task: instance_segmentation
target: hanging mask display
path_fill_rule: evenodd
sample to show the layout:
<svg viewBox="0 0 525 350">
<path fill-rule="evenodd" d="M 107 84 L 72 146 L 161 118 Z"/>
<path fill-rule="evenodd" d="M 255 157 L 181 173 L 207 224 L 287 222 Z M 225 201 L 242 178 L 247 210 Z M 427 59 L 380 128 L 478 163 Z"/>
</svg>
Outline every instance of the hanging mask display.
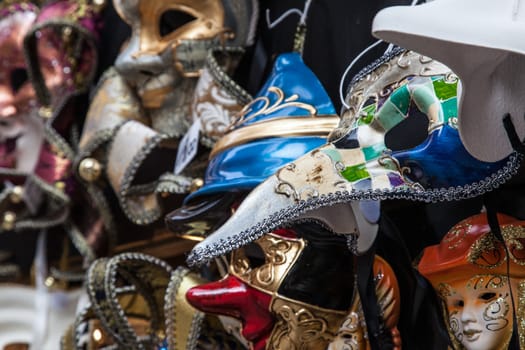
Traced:
<svg viewBox="0 0 525 350">
<path fill-rule="evenodd" d="M 265 235 L 255 242 L 232 252 L 229 273 L 224 279 L 195 287 L 189 290 L 186 296 L 192 305 L 203 312 L 232 316 L 242 321 L 242 334 L 252 345 L 254 349 L 325 349 L 330 345 L 330 349 L 344 349 L 348 341 L 358 349 L 367 349 L 366 330 L 358 295 L 354 288 L 355 283 L 353 266 L 354 256 L 347 248 L 345 238 L 335 236 L 317 224 L 297 224 L 293 229 L 279 230 Z M 374 272 L 378 302 L 384 308 L 380 311 L 385 321 L 385 328 L 397 337 L 395 342 L 399 347 L 400 341 L 396 326 L 399 315 L 399 291 L 394 273 L 385 262 L 378 257 L 374 264 Z"/>
<path fill-rule="evenodd" d="M 277 57 L 272 71 L 264 86 L 251 102 L 246 105 L 227 128 L 228 132 L 217 142 L 211 152 L 211 159 L 206 172 L 203 187 L 189 195 L 185 200 L 185 205 L 169 214 L 166 220 L 169 228 L 177 234 L 201 239 L 218 227 L 230 216 L 232 204 L 240 201 L 242 196 L 256 186 L 282 166 L 311 150 L 325 143 L 327 134 L 337 125 L 339 119 L 329 98 L 319 81 L 305 64 L 298 53 L 286 53 Z"/>
<path fill-rule="evenodd" d="M 205 315 L 192 307 L 184 298 L 188 289 L 203 282 L 202 278 L 182 266 L 174 269 L 164 262 L 152 256 L 139 253 L 124 253 L 113 257 L 96 260 L 92 265 L 88 273 L 87 283 L 90 302 L 77 315 L 75 320 L 62 337 L 61 350 L 104 349 L 117 346 L 128 349 L 163 349 L 178 350 L 202 348 L 208 348 L 219 344 L 227 349 L 246 349 L 229 336 L 216 317 Z"/>
<path fill-rule="evenodd" d="M 197 80 L 184 78 L 198 77 L 204 65 L 209 49 L 221 46 L 244 47 L 253 40 L 253 19 L 256 3 L 252 1 L 233 2 L 229 1 L 190 1 L 182 0 L 160 1 L 124 1 L 116 0 L 114 4 L 118 13 L 132 27 L 132 36 L 115 62 L 115 68 L 135 90 L 141 101 L 143 108 L 150 110 L 153 129 L 162 130 L 169 134 L 181 135 L 184 131 L 182 120 L 186 117 Z M 160 112 L 169 115 L 159 116 Z"/>
<path fill-rule="evenodd" d="M 217 73 L 220 82 L 229 81 L 223 85 L 234 88 L 225 91 L 242 91 L 227 76 L 236 68 L 244 46 L 252 44 L 257 18 L 257 2 L 249 0 L 239 2 L 226 0 L 202 1 L 144 1 L 113 1 L 117 12 L 131 26 L 132 35 L 115 61 L 115 67 L 109 70 L 101 80 L 96 94 L 92 102 L 80 142 L 80 154 L 76 160 L 79 176 L 92 188 L 105 186 L 104 176 L 118 198 L 121 209 L 134 224 L 145 225 L 156 221 L 163 213 L 162 198 L 175 194 L 185 194 L 196 185 L 191 180 L 201 177 L 206 163 L 207 154 L 197 152 L 196 158 L 177 173 L 173 174 L 180 138 L 191 124 L 190 117 L 204 107 L 206 97 L 202 96 L 202 103 L 196 103 L 195 96 L 199 76 L 203 71 Z M 243 91 L 224 102 L 236 105 L 251 97 Z M 206 94 L 203 86 L 210 83 L 200 82 L 199 89 L 200 94 Z M 208 53 L 213 49 L 217 49 L 216 56 Z M 209 146 L 213 143 L 209 140 L 201 142 Z"/>
<path fill-rule="evenodd" d="M 364 320 L 354 286 L 354 257 L 347 247 L 346 238 L 333 236 L 321 226 L 313 224 L 295 225 L 292 230 L 281 230 L 263 236 L 260 240 L 233 252 L 228 276 L 223 280 L 199 286 L 190 290 L 187 297 L 194 306 L 204 312 L 235 317 L 242 322 L 242 336 L 257 349 L 290 348 L 325 348 L 333 341 L 337 348 L 336 334 L 352 333 L 362 349 L 366 348 L 365 331 L 361 326 Z M 330 100 L 319 81 L 305 65 L 299 53 L 287 53 L 277 57 L 272 72 L 259 93 L 237 116 L 227 132 L 215 145 L 211 153 L 212 159 L 207 170 L 204 186 L 189 196 L 184 205 L 167 216 L 168 226 L 180 236 L 197 240 L 202 239 L 228 217 L 242 199 L 244 195 L 280 167 L 325 142 L 325 135 L 334 128 L 339 120 Z M 389 302 L 382 302 L 392 308 L 384 314 L 396 314 L 391 320 L 397 320 L 399 303 L 398 293 L 388 293 Z M 395 280 L 389 279 L 388 288 L 398 288 Z M 388 324 L 387 329 L 395 331 L 395 321 Z M 346 318 L 349 328 L 340 330 Z M 315 258 L 315 264 L 308 264 Z"/>
<path fill-rule="evenodd" d="M 424 201 L 437 201 L 459 199 L 479 195 L 501 184 L 517 171 L 518 161 L 516 155 L 497 163 L 486 163 L 478 161 L 468 154 L 462 145 L 455 125 L 457 120 L 456 99 L 457 79 L 449 69 L 443 65 L 413 52 L 395 49 L 361 72 L 351 83 L 347 99 L 350 108 L 344 111 L 339 127 L 332 132 L 329 143 L 284 166 L 252 192 L 243 202 L 233 217 L 214 233 L 194 248 L 188 259 L 189 264 L 198 264 L 230 251 L 258 238 L 263 234 L 297 221 L 312 219 L 322 222 L 334 233 L 348 234 L 355 252 L 364 253 L 374 239 L 374 232 L 368 225 L 375 220 L 374 210 L 362 210 L 363 202 L 391 198 L 400 198 Z M 427 121 L 427 137 L 419 144 L 402 150 L 390 150 L 386 144 L 386 134 L 419 115 Z"/>
<path fill-rule="evenodd" d="M 0 4 L 0 45 L 7 54 L 0 63 L 0 113 L 2 122 L 0 126 L 0 152 L 1 156 L 0 177 L 2 192 L 0 203 L 0 232 L 38 231 L 59 226 L 78 238 L 78 249 L 92 257 L 91 249 L 83 239 L 79 229 L 92 228 L 96 215 L 87 194 L 78 185 L 71 171 L 71 165 L 75 155 L 74 136 L 82 121 L 82 103 L 78 103 L 77 96 L 85 92 L 92 82 L 97 63 L 97 43 L 100 26 L 100 14 L 105 2 L 77 1 L 48 1 L 40 7 L 28 1 L 7 1 Z M 84 205 L 85 212 L 80 225 L 70 215 L 76 201 L 85 201 L 90 205 Z"/>
<path fill-rule="evenodd" d="M 508 250 L 508 257 L 502 244 L 490 230 L 486 214 L 482 213 L 468 218 L 455 225 L 443 238 L 440 244 L 426 248 L 418 265 L 419 271 L 430 281 L 443 302 L 445 310 L 445 317 L 448 323 L 450 336 L 455 349 L 508 349 L 514 331 L 521 349 L 524 345 L 523 311 L 525 284 L 523 244 L 525 237 L 524 222 L 498 213 L 498 219 L 503 237 Z"/>
</svg>

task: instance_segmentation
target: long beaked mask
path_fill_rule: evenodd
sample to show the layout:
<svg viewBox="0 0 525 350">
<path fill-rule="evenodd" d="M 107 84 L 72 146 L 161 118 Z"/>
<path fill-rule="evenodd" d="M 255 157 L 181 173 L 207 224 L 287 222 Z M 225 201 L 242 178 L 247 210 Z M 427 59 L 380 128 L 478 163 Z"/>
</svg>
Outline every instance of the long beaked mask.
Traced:
<svg viewBox="0 0 525 350">
<path fill-rule="evenodd" d="M 273 68 L 265 83 L 253 100 L 245 105 L 234 117 L 229 126 L 224 127 L 227 132 L 215 144 L 211 152 L 203 186 L 185 198 L 184 205 L 168 215 L 166 220 L 169 228 L 175 233 L 196 239 L 202 239 L 220 225 L 231 215 L 230 205 L 241 197 L 238 193 L 246 193 L 262 182 L 279 168 L 309 151 L 325 143 L 327 134 L 338 124 L 339 120 L 331 101 L 323 86 L 312 71 L 306 65 L 298 53 L 283 53 L 276 58 Z"/>
<path fill-rule="evenodd" d="M 220 46 L 230 46 L 245 47 L 251 43 L 255 31 L 253 18 L 258 15 L 254 9 L 257 5 L 255 1 L 206 0 L 173 0 L 167 1 L 153 0 L 136 0 L 130 1 L 114 0 L 115 7 L 119 14 L 132 28 L 132 36 L 115 62 L 115 67 L 135 89 L 146 109 L 165 109 L 169 106 L 178 115 L 172 117 L 182 122 L 188 112 L 187 108 L 191 102 L 191 95 L 196 83 L 196 79 L 204 65 L 208 49 Z"/>
<path fill-rule="evenodd" d="M 525 346 L 525 329 L 522 321 L 525 313 L 525 273 L 523 267 L 525 260 L 523 245 L 525 241 L 525 223 L 509 216 L 498 214 L 498 219 L 503 237 L 509 253 L 508 258 L 503 245 L 490 230 L 486 214 L 482 213 L 468 218 L 455 225 L 443 238 L 439 244 L 426 248 L 418 265 L 419 270 L 431 283 L 443 301 L 451 339 L 456 349 L 487 349 L 504 350 L 508 348 L 513 332 L 513 328 L 517 329 L 521 349 Z M 518 322 L 517 326 L 513 324 L 513 314 Z"/>
<path fill-rule="evenodd" d="M 416 53 L 395 49 L 362 71 L 352 82 L 347 98 L 350 108 L 344 111 L 339 127 L 332 132 L 329 143 L 312 151 L 282 168 L 251 192 L 229 221 L 193 249 L 188 259 L 189 264 L 197 264 L 226 253 L 277 228 L 307 219 L 321 221 L 335 233 L 348 234 L 352 248 L 357 254 L 366 251 L 374 239 L 375 231 L 369 225 L 377 219 L 379 211 L 378 199 L 402 198 L 429 202 L 466 198 L 479 195 L 503 183 L 516 172 L 519 163 L 516 155 L 497 163 L 480 162 L 469 155 L 462 145 L 455 127 L 457 116 L 456 90 L 458 80 L 446 66 Z M 418 145 L 399 150 L 390 150 L 386 144 L 386 135 L 403 125 L 403 121 L 409 122 L 421 116 L 428 122 L 427 137 Z"/>
</svg>

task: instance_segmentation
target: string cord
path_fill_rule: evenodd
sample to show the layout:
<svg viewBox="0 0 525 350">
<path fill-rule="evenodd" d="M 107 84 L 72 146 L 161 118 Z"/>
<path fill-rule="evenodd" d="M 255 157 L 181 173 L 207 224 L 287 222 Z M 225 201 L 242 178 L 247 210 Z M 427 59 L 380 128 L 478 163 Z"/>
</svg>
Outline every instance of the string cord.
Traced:
<svg viewBox="0 0 525 350">
<path fill-rule="evenodd" d="M 344 84 L 346 80 L 347 75 L 354 66 L 364 55 L 377 46 L 383 42 L 383 40 L 378 40 L 373 43 L 356 56 L 347 67 L 344 72 L 340 80 L 339 87 L 339 96 L 341 103 L 345 108 L 349 109 L 350 107 L 346 102 L 344 96 L 343 89 L 344 91 Z M 388 53 L 393 49 L 394 45 L 390 43 L 384 53 Z M 419 0 L 413 0 L 410 6 L 416 6 Z"/>
</svg>

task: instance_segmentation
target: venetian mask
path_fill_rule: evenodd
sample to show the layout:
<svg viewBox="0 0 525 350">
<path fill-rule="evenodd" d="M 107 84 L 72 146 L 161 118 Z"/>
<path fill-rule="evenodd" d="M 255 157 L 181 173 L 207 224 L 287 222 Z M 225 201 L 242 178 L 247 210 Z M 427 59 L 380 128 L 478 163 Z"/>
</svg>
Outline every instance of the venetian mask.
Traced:
<svg viewBox="0 0 525 350">
<path fill-rule="evenodd" d="M 285 165 L 248 195 L 234 215 L 214 233 L 194 248 L 188 259 L 189 264 L 201 263 L 221 254 L 226 253 L 274 229 L 300 221 L 311 219 L 323 222 L 333 233 L 346 234 L 355 253 L 360 254 L 366 251 L 374 240 L 376 232 L 373 225 L 379 215 L 378 199 L 401 198 L 425 201 L 435 201 L 457 199 L 478 195 L 497 186 L 508 179 L 516 171 L 518 162 L 515 156 L 497 163 L 487 163 L 476 160 L 463 147 L 456 129 L 457 109 L 456 93 L 458 80 L 447 67 L 420 54 L 395 49 L 355 76 L 346 99 L 350 107 L 343 111 L 341 123 L 331 134 L 330 142 Z M 394 148 L 389 141 L 389 135 L 403 130 L 403 126 L 418 119 L 424 121 L 422 140 L 415 140 L 415 144 Z"/>
<path fill-rule="evenodd" d="M 513 315 L 518 321 L 523 318 L 523 311 L 519 305 L 523 304 L 522 296 L 525 289 L 523 266 L 524 258 L 522 246 L 525 239 L 525 230 L 522 222 L 508 216 L 498 215 L 502 233 L 509 251 L 509 269 L 507 274 L 507 257 L 502 243 L 497 240 L 490 230 L 485 213 L 464 220 L 453 227 L 438 245 L 426 248 L 418 267 L 420 272 L 429 279 L 444 303 L 449 326 L 449 331 L 456 349 L 474 350 L 479 349 L 503 350 L 508 348 L 513 332 Z M 523 326 L 520 321 L 516 328 L 523 335 Z"/>
<path fill-rule="evenodd" d="M 115 0 L 114 4 L 118 14 L 132 27 L 132 35 L 115 62 L 115 67 L 135 90 L 145 108 L 155 113 L 168 109 L 171 118 L 175 120 L 167 130 L 157 123 L 168 123 L 153 115 L 153 125 L 156 130 L 168 131 L 176 127 L 175 122 L 181 123 L 186 116 L 195 86 L 196 79 L 189 79 L 199 76 L 209 49 L 220 46 L 248 46 L 253 38 L 253 20 L 256 15 L 255 3 L 251 1 L 207 0 L 192 1 L 186 0 L 161 1 L 157 0 L 137 0 L 131 1 Z"/>
<path fill-rule="evenodd" d="M 237 206 L 246 193 L 263 181 L 280 167 L 326 142 L 326 136 L 337 125 L 339 118 L 325 90 L 319 81 L 297 53 L 286 53 L 277 57 L 272 71 L 266 82 L 254 99 L 243 107 L 228 125 L 217 122 L 216 126 L 223 126 L 227 132 L 214 146 L 211 152 L 211 158 L 206 171 L 203 187 L 189 195 L 185 200 L 184 206 L 168 214 L 166 221 L 171 230 L 178 234 L 201 240 L 225 221 L 231 214 L 231 206 Z"/>
<path fill-rule="evenodd" d="M 0 49 L 5 53 L 0 60 L 0 167 L 16 169 L 25 172 L 32 172 L 39 157 L 39 150 L 43 141 L 43 123 L 38 113 L 38 104 L 33 87 L 28 79 L 28 74 L 23 49 L 24 36 L 29 32 L 37 16 L 38 10 L 34 5 L 25 3 L 25 9 L 12 6 L 0 10 L 1 15 L 0 26 Z"/>
<path fill-rule="evenodd" d="M 94 72 L 96 59 L 95 41 L 94 33 L 97 29 L 94 8 L 83 2 L 57 1 L 44 6 L 41 10 L 29 2 L 8 2 L 0 11 L 2 18 L 0 22 L 0 46 L 5 52 L 0 63 L 0 152 L 3 156 L 0 166 L 16 169 L 24 173 L 30 173 L 34 171 L 45 180 L 52 182 L 54 174 L 50 174 L 45 165 L 37 166 L 38 160 L 49 163 L 54 156 L 48 147 L 41 148 L 44 142 L 44 125 L 52 123 L 64 103 L 71 94 L 86 88 Z M 85 12 L 81 15 L 77 13 L 82 5 Z"/>
<path fill-rule="evenodd" d="M 242 321 L 242 335 L 252 344 L 254 349 L 326 349 L 330 343 L 331 349 L 344 349 L 345 339 L 353 337 L 356 349 L 366 349 L 366 328 L 363 328 L 364 318 L 355 286 L 354 255 L 347 249 L 345 238 L 335 236 L 314 223 L 296 225 L 291 229 L 282 229 L 265 235 L 256 241 L 232 252 L 229 273 L 224 279 L 195 287 L 189 290 L 186 296 L 192 305 L 204 312 L 232 316 Z M 386 321 L 385 327 L 394 333 L 399 315 L 399 291 L 393 270 L 378 257 L 373 265 L 377 283 L 378 303 L 383 306 L 382 314 Z"/>
</svg>

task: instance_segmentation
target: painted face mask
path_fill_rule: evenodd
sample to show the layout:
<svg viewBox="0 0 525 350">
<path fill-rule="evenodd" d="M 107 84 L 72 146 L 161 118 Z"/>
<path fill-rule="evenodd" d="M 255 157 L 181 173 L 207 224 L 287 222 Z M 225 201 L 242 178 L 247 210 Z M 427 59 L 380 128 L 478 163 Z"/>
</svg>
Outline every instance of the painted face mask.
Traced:
<svg viewBox="0 0 525 350">
<path fill-rule="evenodd" d="M 220 46 L 243 47 L 253 41 L 253 18 L 256 14 L 254 8 L 257 4 L 253 1 L 234 2 L 229 0 L 195 1 L 182 0 L 160 1 L 139 0 L 129 1 L 114 0 L 114 4 L 118 13 L 132 27 L 132 35 L 127 44 L 115 62 L 115 66 L 118 71 L 135 90 L 141 101 L 142 106 L 152 113 L 153 128 L 180 135 L 184 132 L 182 123 L 188 112 L 196 82 L 204 65 L 209 49 Z"/>
<path fill-rule="evenodd" d="M 242 335 L 252 344 L 254 349 L 325 349 L 333 341 L 335 347 L 338 342 L 336 335 L 350 313 L 356 318 L 347 321 L 353 325 L 347 328 L 347 333 L 352 333 L 360 349 L 366 349 L 365 332 L 361 327 L 364 318 L 358 315 L 359 309 L 354 290 L 353 254 L 347 249 L 344 237 L 336 237 L 318 225 L 302 224 L 286 230 L 277 230 L 232 253 L 229 274 L 224 279 L 195 287 L 189 290 L 186 296 L 192 305 L 204 312 L 232 316 L 242 321 Z M 395 277 L 388 265 L 378 260 L 376 264 L 379 289 L 383 289 L 379 302 L 388 306 L 383 313 L 387 318 L 391 316 L 394 323 L 387 326 L 394 328 L 400 305 L 390 300 L 400 296 Z"/>
<path fill-rule="evenodd" d="M 501 230 L 509 252 L 509 270 L 507 270 L 506 255 L 503 245 L 491 232 L 485 214 L 480 214 L 464 220 L 453 227 L 442 240 L 440 244 L 426 248 L 418 266 L 420 272 L 429 279 L 443 301 L 446 308 L 446 315 L 449 325 L 449 332 L 456 349 L 494 349 L 508 349 L 514 327 L 520 335 L 524 333 L 523 324 L 513 325 L 513 315 L 518 320 L 522 319 L 523 290 L 525 290 L 523 266 L 525 256 L 522 248 L 525 237 L 524 223 L 508 216 L 498 215 Z M 520 336 L 520 349 L 524 345 Z M 513 306 L 512 295 L 516 298 Z"/>
<path fill-rule="evenodd" d="M 210 154 L 211 160 L 207 168 L 203 187 L 189 195 L 185 200 L 184 206 L 168 214 L 166 221 L 170 229 L 177 234 L 196 239 L 202 239 L 226 220 L 231 214 L 232 205 L 238 204 L 244 194 L 256 186 L 282 166 L 326 142 L 326 136 L 336 126 L 339 119 L 325 90 L 312 72 L 305 64 L 298 53 L 286 53 L 277 57 L 274 67 L 264 86 L 251 102 L 246 104 L 230 125 L 226 127 L 228 131 L 215 145 Z"/>
<path fill-rule="evenodd" d="M 379 204 L 370 200 L 398 198 L 426 201 L 450 200 L 476 196 L 497 186 L 508 179 L 516 171 L 518 163 L 516 155 L 497 163 L 480 162 L 469 155 L 461 144 L 455 125 L 457 80 L 449 69 L 441 64 L 418 54 L 397 49 L 384 56 L 362 72 L 353 80 L 347 98 L 350 108 L 344 111 L 340 125 L 331 135 L 329 143 L 312 151 L 280 169 L 257 188 L 245 199 L 233 217 L 214 233 L 194 248 L 188 259 L 189 264 L 201 263 L 219 255 L 224 254 L 275 229 L 306 219 L 321 221 L 335 233 L 348 234 L 353 251 L 359 254 L 368 250 L 375 238 L 376 230 L 372 225 L 379 215 Z M 404 121 L 414 120 L 418 116 L 427 121 L 426 136 L 421 143 L 398 150 L 388 149 L 387 136 L 401 127 Z"/>
</svg>

